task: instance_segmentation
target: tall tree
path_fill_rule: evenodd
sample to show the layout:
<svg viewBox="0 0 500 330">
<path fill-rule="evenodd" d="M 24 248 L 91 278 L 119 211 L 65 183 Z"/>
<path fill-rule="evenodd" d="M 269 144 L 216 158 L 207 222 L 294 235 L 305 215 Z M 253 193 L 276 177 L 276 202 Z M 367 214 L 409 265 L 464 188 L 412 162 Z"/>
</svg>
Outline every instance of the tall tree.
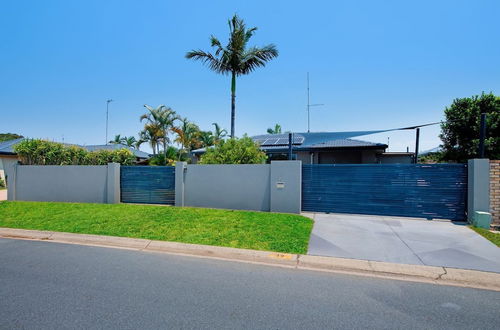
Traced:
<svg viewBox="0 0 500 330">
<path fill-rule="evenodd" d="M 214 127 L 214 135 L 213 133 L 214 139 L 214 144 L 216 144 L 220 143 L 223 139 L 223 138 L 227 136 L 227 131 L 226 129 L 222 129 L 217 123 L 212 123 L 212 124 Z"/>
<path fill-rule="evenodd" d="M 180 124 L 172 129 L 177 135 L 175 141 L 181 145 L 181 149 L 179 153 L 179 160 L 183 153 L 188 154 L 191 150 L 200 146 L 200 142 L 199 137 L 200 131 L 199 127 L 195 124 L 191 122 L 186 118 L 180 118 Z"/>
<path fill-rule="evenodd" d="M 212 146 L 215 144 L 214 141 L 214 136 L 212 132 L 208 131 L 200 131 L 199 134 L 199 140 L 202 148 L 203 147 L 207 147 Z"/>
<path fill-rule="evenodd" d="M 137 141 L 135 137 L 133 136 L 129 136 L 131 137 L 123 137 L 122 141 L 122 145 L 123 144 L 129 147 L 135 148 Z"/>
<path fill-rule="evenodd" d="M 280 134 L 282 133 L 282 129 L 280 125 L 276 123 L 274 128 L 268 128 L 267 131 L 268 134 Z"/>
<path fill-rule="evenodd" d="M 236 86 L 236 78 L 241 75 L 245 75 L 250 73 L 259 67 L 264 67 L 267 62 L 278 56 L 278 51 L 275 45 L 271 44 L 261 47 L 247 47 L 248 42 L 258 28 L 255 27 L 247 29 L 244 21 L 235 14 L 228 22 L 230 33 L 229 40 L 226 46 L 222 46 L 222 43 L 213 35 L 210 37 L 211 47 L 215 48 L 214 54 L 200 50 L 192 50 L 186 54 L 186 58 L 190 59 L 199 60 L 206 64 L 209 68 L 217 73 L 226 75 L 231 74 L 231 138 L 235 138 L 235 108 Z"/>
<path fill-rule="evenodd" d="M 115 135 L 114 139 L 109 141 L 108 143 L 113 144 L 121 144 L 123 140 L 123 136 L 122 138 L 120 134 L 116 135 Z"/>
<path fill-rule="evenodd" d="M 485 143 L 486 156 L 492 159 L 500 159 L 500 97 L 496 96 L 491 93 L 487 94 L 483 94 L 470 97 L 455 99 L 451 105 L 445 109 L 445 113 L 446 121 L 442 123 L 441 128 L 442 131 L 440 137 L 443 142 L 443 159 L 453 161 L 464 162 L 471 158 L 478 157 L 478 152 L 480 129 L 480 119 L 481 113 L 487 113 L 487 133 Z"/>
<path fill-rule="evenodd" d="M 158 107 L 154 108 L 148 105 L 143 105 L 148 111 L 148 113 L 142 115 L 140 118 L 141 121 L 146 120 L 145 129 L 152 133 L 152 137 L 156 139 L 156 145 L 159 150 L 159 144 L 163 144 L 163 150 L 165 158 L 166 158 L 168 143 L 170 143 L 169 134 L 172 130 L 175 124 L 175 121 L 179 119 L 179 117 L 174 110 L 164 105 L 159 105 Z"/>
</svg>

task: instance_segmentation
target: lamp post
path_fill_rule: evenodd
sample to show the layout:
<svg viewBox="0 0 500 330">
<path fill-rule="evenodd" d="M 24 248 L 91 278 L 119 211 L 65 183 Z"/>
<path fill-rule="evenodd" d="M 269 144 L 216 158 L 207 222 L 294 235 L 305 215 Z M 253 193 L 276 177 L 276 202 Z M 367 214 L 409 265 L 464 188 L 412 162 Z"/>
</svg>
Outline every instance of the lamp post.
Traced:
<svg viewBox="0 0 500 330">
<path fill-rule="evenodd" d="M 108 129 L 109 113 L 109 103 L 113 101 L 112 99 L 108 99 L 106 102 L 106 139 L 105 144 L 108 145 Z"/>
</svg>

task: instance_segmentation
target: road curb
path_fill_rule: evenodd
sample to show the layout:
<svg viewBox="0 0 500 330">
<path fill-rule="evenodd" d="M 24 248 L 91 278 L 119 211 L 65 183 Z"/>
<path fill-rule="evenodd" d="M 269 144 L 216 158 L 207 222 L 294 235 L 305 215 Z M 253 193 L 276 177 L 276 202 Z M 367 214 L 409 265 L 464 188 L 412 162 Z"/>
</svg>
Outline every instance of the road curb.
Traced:
<svg viewBox="0 0 500 330">
<path fill-rule="evenodd" d="M 334 272 L 420 282 L 485 289 L 500 291 L 500 274 L 480 271 L 431 266 L 411 265 L 362 260 L 271 252 L 223 247 L 191 244 L 122 237 L 30 230 L 6 228 L 0 228 L 0 238 L 39 240 L 61 243 L 107 247 L 193 256 L 222 259 L 233 261 L 254 263 L 308 270 Z"/>
</svg>

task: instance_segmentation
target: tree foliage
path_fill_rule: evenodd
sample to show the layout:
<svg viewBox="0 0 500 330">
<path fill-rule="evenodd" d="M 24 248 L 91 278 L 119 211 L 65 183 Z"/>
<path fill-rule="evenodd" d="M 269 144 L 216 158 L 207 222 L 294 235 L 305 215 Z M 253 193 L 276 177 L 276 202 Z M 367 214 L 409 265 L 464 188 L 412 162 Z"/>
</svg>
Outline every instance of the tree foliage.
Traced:
<svg viewBox="0 0 500 330">
<path fill-rule="evenodd" d="M 0 133 L 0 142 L 12 140 L 20 138 L 21 138 L 24 136 L 12 133 Z"/>
<path fill-rule="evenodd" d="M 480 119 L 481 113 L 487 113 L 487 132 L 485 142 L 485 149 L 486 157 L 493 159 L 500 159 L 500 97 L 496 96 L 491 93 L 487 94 L 483 94 L 470 97 L 455 99 L 451 105 L 445 109 L 445 116 L 446 120 L 441 126 L 442 132 L 440 137 L 443 142 L 443 156 L 445 160 L 451 161 L 464 162 L 468 159 L 478 157 L 478 152 L 480 129 Z"/>
<path fill-rule="evenodd" d="M 90 152 L 83 148 L 78 146 L 70 146 L 59 143 L 52 142 L 39 139 L 24 139 L 13 148 L 18 155 L 22 164 L 27 165 L 105 165 L 112 162 L 119 163 L 123 165 L 129 165 L 133 164 L 135 157 L 131 151 L 127 149 L 113 150 L 98 150 Z"/>
<path fill-rule="evenodd" d="M 276 123 L 274 128 L 268 128 L 267 131 L 268 134 L 281 134 L 282 132 L 282 130 L 281 125 L 277 124 Z"/>
<path fill-rule="evenodd" d="M 207 149 L 206 153 L 201 157 L 200 164 L 260 164 L 265 163 L 267 157 L 265 153 L 259 149 L 259 146 L 250 138 L 245 136 L 241 139 L 236 138 L 225 140 L 223 140 L 212 148 Z"/>
<path fill-rule="evenodd" d="M 192 50 L 185 55 L 187 59 L 199 60 L 213 71 L 220 74 L 231 75 L 231 138 L 235 138 L 235 109 L 236 77 L 248 74 L 260 67 L 264 67 L 268 61 L 272 60 L 278 56 L 278 50 L 274 44 L 269 44 L 262 47 L 248 46 L 248 42 L 255 33 L 257 28 L 247 28 L 245 22 L 235 14 L 228 22 L 229 28 L 229 39 L 227 45 L 223 46 L 219 39 L 212 35 L 210 38 L 211 47 L 216 50 L 212 53 L 199 50 Z"/>
</svg>

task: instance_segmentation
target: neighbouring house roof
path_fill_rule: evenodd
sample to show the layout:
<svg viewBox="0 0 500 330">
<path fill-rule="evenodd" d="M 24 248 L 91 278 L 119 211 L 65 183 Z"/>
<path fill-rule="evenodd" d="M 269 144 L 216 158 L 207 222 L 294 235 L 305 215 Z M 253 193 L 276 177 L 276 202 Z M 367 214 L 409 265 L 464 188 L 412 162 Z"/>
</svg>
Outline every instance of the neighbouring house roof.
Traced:
<svg viewBox="0 0 500 330">
<path fill-rule="evenodd" d="M 23 138 L 17 138 L 19 139 L 10 140 L 2 142 L 0 142 L 0 155 L 16 155 L 16 154 L 13 148 L 14 148 L 14 146 L 23 140 L 25 139 Z"/>
<path fill-rule="evenodd" d="M 87 145 L 65 144 L 68 145 L 73 145 L 81 147 L 89 151 L 104 150 L 112 150 L 127 149 L 131 151 L 135 156 L 137 158 L 145 159 L 150 158 L 150 155 L 147 153 L 127 146 L 122 144 L 97 145 Z M 5 155 L 17 155 L 13 147 L 26 138 L 18 138 L 20 139 L 11 140 L 0 143 L 0 155 L 4 154 Z"/>
<path fill-rule="evenodd" d="M 388 147 L 386 144 L 369 142 L 350 138 L 354 137 L 368 135 L 382 132 L 384 131 L 353 131 L 351 132 L 325 132 L 303 133 L 294 133 L 292 142 L 294 151 L 309 151 L 321 149 L 333 149 L 338 150 L 350 148 L 369 148 L 384 149 Z M 259 143 L 261 150 L 268 152 L 279 152 L 288 150 L 289 138 L 288 133 L 282 134 L 273 134 L 257 135 L 250 138 Z M 206 148 L 203 148 L 192 151 L 193 154 L 203 154 Z"/>
<path fill-rule="evenodd" d="M 420 152 L 420 156 L 426 155 L 431 153 L 442 152 L 443 150 L 441 146 L 440 146 L 424 151 Z"/>
<path fill-rule="evenodd" d="M 137 158 L 150 158 L 150 154 L 122 144 L 109 144 L 107 145 L 91 145 L 81 146 L 89 151 L 104 150 L 112 150 L 127 149 L 131 151 L 135 156 Z"/>
</svg>

